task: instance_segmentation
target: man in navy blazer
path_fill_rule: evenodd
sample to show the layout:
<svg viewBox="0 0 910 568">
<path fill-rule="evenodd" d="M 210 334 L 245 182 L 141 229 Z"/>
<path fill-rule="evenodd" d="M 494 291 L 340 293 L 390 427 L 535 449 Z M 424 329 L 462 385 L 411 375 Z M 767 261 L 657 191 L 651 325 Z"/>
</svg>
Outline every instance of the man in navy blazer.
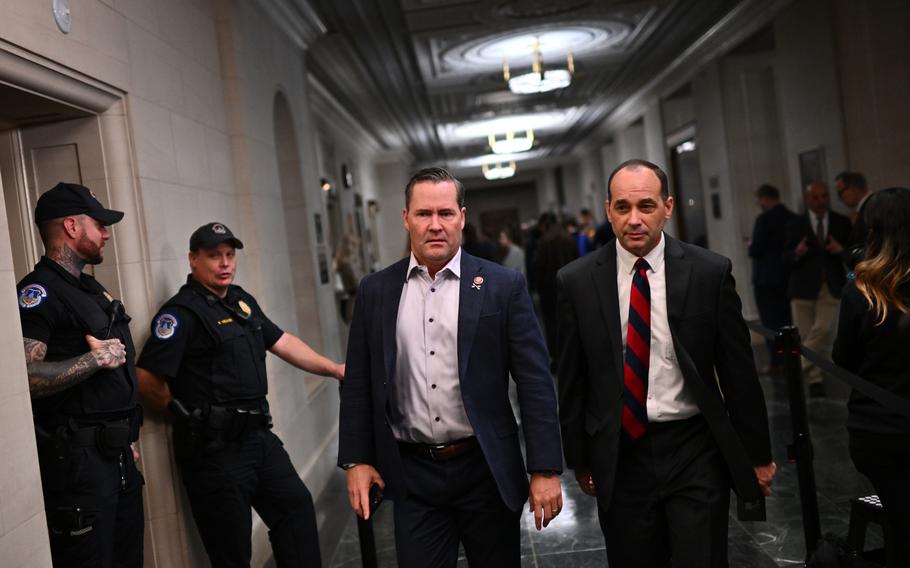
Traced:
<svg viewBox="0 0 910 568">
<path fill-rule="evenodd" d="M 407 184 L 403 223 L 410 236 L 411 256 L 363 279 L 358 291 L 348 344 L 346 378 L 342 389 L 338 465 L 346 469 L 350 504 L 362 518 L 370 517 L 370 488 L 377 484 L 394 503 L 395 533 L 400 567 L 456 566 L 459 540 L 471 566 L 520 566 L 520 510 L 528 502 L 539 530 L 560 512 L 562 502 L 559 475 L 562 469 L 561 446 L 554 385 L 548 370 L 549 357 L 521 274 L 463 252 L 460 247 L 465 218 L 464 187 L 443 168 L 428 168 L 415 174 Z M 527 456 L 523 463 L 516 421 L 509 401 L 509 376 L 516 382 Z"/>
</svg>

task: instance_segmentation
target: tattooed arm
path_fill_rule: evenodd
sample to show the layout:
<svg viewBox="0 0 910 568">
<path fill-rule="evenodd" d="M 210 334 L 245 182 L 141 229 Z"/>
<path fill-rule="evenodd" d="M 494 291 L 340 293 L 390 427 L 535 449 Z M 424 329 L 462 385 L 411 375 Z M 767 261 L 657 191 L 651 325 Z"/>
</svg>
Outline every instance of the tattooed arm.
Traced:
<svg viewBox="0 0 910 568">
<path fill-rule="evenodd" d="M 67 360 L 50 362 L 44 361 L 47 351 L 47 346 L 44 342 L 24 337 L 24 345 L 31 398 L 35 399 L 50 396 L 80 383 L 100 369 L 114 369 L 124 364 L 126 360 L 126 349 L 119 339 L 99 340 L 89 335 L 85 336 L 91 350 L 82 355 Z"/>
</svg>

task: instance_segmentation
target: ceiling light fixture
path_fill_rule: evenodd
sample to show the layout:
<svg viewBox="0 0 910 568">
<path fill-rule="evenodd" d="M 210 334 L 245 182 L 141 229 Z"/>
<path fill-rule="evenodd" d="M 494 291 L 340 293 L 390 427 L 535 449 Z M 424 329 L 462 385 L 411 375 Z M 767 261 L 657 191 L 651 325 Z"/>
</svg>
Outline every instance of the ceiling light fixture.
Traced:
<svg viewBox="0 0 910 568">
<path fill-rule="evenodd" d="M 532 65 L 531 72 L 512 77 L 507 59 L 503 61 L 503 75 L 513 93 L 520 94 L 530 94 L 547 92 L 568 87 L 574 74 L 574 57 L 570 48 L 566 57 L 566 68 L 556 68 L 548 70 L 543 69 L 543 60 L 541 52 L 541 45 L 539 39 L 535 38 L 532 48 Z"/>
<path fill-rule="evenodd" d="M 492 166 L 489 164 L 484 164 L 482 167 L 483 174 L 486 180 L 492 180 L 505 179 L 514 176 L 516 170 L 516 166 L 514 160 L 504 165 L 498 162 Z"/>
<path fill-rule="evenodd" d="M 516 137 L 514 132 L 510 131 L 506 133 L 506 138 L 498 141 L 493 133 L 488 135 L 488 142 L 491 149 L 495 154 L 509 154 L 525 152 L 532 148 L 534 140 L 533 130 L 528 128 L 524 137 Z"/>
</svg>

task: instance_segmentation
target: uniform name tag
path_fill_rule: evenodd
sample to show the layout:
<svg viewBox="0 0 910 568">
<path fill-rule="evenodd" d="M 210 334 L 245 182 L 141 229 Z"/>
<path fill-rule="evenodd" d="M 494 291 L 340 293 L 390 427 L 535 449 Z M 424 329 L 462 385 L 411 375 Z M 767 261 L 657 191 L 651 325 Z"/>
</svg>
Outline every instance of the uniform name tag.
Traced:
<svg viewBox="0 0 910 568">
<path fill-rule="evenodd" d="M 234 322 L 233 318 L 225 318 L 227 319 L 218 320 L 217 323 L 219 325 L 223 325 Z"/>
</svg>

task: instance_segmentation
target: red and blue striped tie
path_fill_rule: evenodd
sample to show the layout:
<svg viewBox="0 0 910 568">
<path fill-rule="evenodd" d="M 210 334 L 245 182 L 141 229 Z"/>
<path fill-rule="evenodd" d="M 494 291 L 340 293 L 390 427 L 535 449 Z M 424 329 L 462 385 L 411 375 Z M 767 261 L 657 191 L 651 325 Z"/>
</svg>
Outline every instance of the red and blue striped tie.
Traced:
<svg viewBox="0 0 910 568">
<path fill-rule="evenodd" d="M 622 425 L 623 429 L 632 440 L 637 440 L 645 431 L 648 425 L 647 408 L 647 398 L 650 352 L 650 317 L 651 313 L 650 290 L 647 271 L 650 267 L 646 260 L 639 258 L 635 263 L 631 289 L 623 376 L 624 383 Z"/>
</svg>

